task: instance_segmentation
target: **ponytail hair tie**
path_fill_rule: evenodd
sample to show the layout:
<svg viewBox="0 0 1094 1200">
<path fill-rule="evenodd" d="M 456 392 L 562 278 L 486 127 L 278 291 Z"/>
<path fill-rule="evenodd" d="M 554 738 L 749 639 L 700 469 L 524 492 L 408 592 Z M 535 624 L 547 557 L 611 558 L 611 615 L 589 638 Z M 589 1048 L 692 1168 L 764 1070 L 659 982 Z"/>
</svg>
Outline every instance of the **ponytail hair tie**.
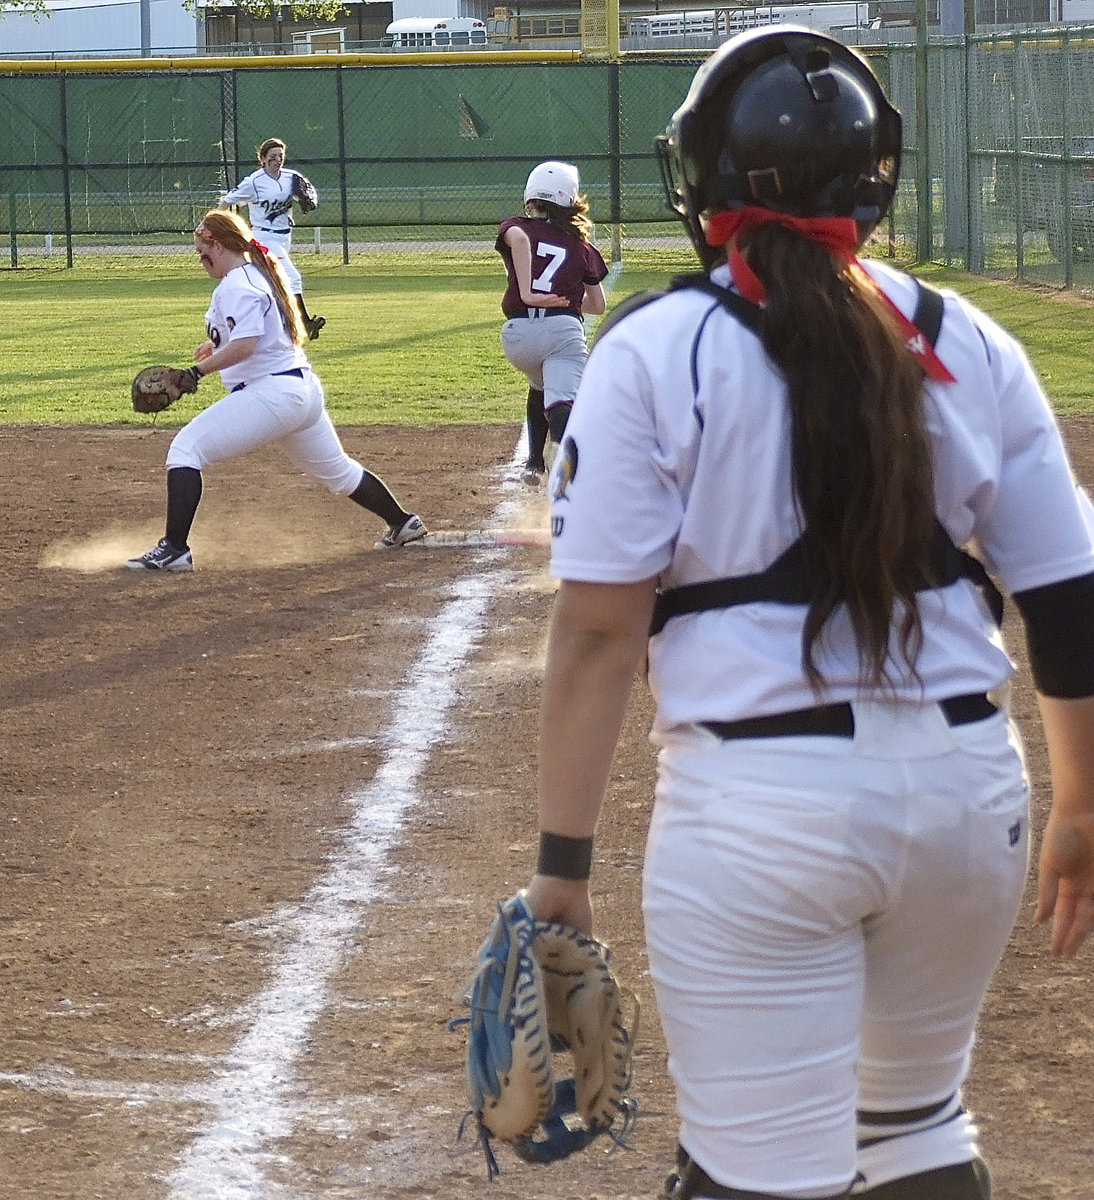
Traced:
<svg viewBox="0 0 1094 1200">
<path fill-rule="evenodd" d="M 253 238 L 252 238 L 249 244 L 250 247 L 256 249 L 261 252 L 262 255 L 268 255 L 268 248 Z"/>
</svg>

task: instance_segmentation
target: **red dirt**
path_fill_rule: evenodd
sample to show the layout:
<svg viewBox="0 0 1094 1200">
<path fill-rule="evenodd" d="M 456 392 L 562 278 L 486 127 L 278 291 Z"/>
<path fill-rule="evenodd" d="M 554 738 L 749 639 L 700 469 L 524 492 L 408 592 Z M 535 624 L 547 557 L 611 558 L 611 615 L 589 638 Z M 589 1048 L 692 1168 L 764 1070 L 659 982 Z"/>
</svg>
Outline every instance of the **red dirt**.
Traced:
<svg viewBox="0 0 1094 1200">
<path fill-rule="evenodd" d="M 525 882 L 533 853 L 536 704 L 551 589 L 543 548 L 372 550 L 381 523 L 297 476 L 273 451 L 211 469 L 192 542 L 199 568 L 192 576 L 148 577 L 116 568 L 161 534 L 164 455 L 170 430 L 1 429 L 3 664 L 0 670 L 0 881 L 0 1198 L 156 1200 L 443 1197 L 447 1200 L 653 1200 L 670 1164 L 675 1135 L 672 1099 L 642 945 L 637 891 L 653 775 L 648 696 L 637 688 L 598 841 L 599 932 L 612 944 L 619 973 L 644 1003 L 636 1082 L 642 1110 L 631 1149 L 606 1156 L 596 1147 L 560 1166 L 531 1168 L 500 1148 L 501 1178 L 489 1185 L 474 1138 L 455 1143 L 462 1111 L 462 1035 L 445 1028 L 496 904 Z M 996 1200 L 1090 1200 L 1094 1159 L 1089 1117 L 1094 1105 L 1090 951 L 1074 965 L 1052 962 L 1028 898 L 990 995 L 968 1093 L 997 1179 Z M 502 479 L 513 455 L 515 429 L 343 430 L 346 444 L 435 528 L 480 528 L 508 494 L 513 524 L 543 526 L 542 504 Z M 362 798 L 390 765 L 391 721 L 428 637 L 468 580 L 489 594 L 480 636 L 460 669 L 444 677 L 452 705 L 442 734 L 416 738 L 438 712 L 402 717 L 405 746 L 423 753 L 410 800 L 391 834 Z M 285 1009 L 300 1046 L 274 1038 L 274 1068 L 241 1041 L 249 1030 L 282 1028 L 260 1014 L 295 935 L 323 912 L 323 883 L 349 886 L 350 926 L 328 940 L 335 959 L 313 1021 L 301 1023 L 308 973 Z M 1046 757 L 1024 669 L 1016 693 L 1043 820 Z M 1094 421 L 1064 423 L 1079 476 L 1094 482 Z M 232 1120 L 256 1113 L 271 1126 L 230 1144 Z M 362 875 L 375 838 L 388 847 L 385 869 Z"/>
</svg>

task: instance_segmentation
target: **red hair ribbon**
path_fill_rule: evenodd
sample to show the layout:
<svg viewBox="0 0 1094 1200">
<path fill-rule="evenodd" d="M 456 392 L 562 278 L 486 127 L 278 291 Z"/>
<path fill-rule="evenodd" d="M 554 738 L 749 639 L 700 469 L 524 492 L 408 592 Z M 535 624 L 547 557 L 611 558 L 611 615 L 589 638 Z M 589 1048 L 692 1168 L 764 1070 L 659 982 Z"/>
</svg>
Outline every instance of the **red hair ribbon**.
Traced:
<svg viewBox="0 0 1094 1200">
<path fill-rule="evenodd" d="M 857 223 L 850 217 L 799 217 L 756 206 L 732 210 L 718 211 L 709 220 L 705 234 L 707 243 L 712 246 L 723 246 L 732 241 L 729 258 L 730 271 L 735 285 L 742 296 L 753 303 L 762 303 L 766 296 L 765 288 L 739 251 L 735 240 L 738 235 L 771 223 L 776 223 L 826 247 L 848 263 L 854 261 L 860 235 Z"/>
<path fill-rule="evenodd" d="M 829 249 L 852 269 L 860 285 L 869 288 L 882 297 L 904 335 L 907 348 L 917 360 L 928 378 L 938 382 L 955 382 L 955 378 L 937 356 L 928 339 L 892 302 L 862 267 L 856 255 L 861 233 L 857 224 L 851 217 L 800 217 L 756 206 L 748 206 L 740 209 L 719 211 L 709 218 L 705 232 L 706 242 L 712 246 L 724 246 L 731 242 L 728 263 L 733 283 L 742 297 L 758 305 L 766 299 L 766 289 L 739 250 L 735 239 L 740 234 L 773 222 Z"/>
<path fill-rule="evenodd" d="M 268 248 L 253 238 L 252 238 L 249 244 L 252 247 L 260 251 L 264 256 L 268 254 Z"/>
</svg>

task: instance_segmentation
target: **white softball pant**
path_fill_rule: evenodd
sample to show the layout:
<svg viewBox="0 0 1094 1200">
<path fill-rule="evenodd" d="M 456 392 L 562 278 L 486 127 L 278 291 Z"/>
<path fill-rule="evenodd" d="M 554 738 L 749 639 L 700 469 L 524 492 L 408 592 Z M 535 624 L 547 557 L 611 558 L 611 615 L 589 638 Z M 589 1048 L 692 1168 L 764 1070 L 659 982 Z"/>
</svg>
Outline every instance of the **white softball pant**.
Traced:
<svg viewBox="0 0 1094 1200">
<path fill-rule="evenodd" d="M 859 1189 L 970 1159 L 975 1152 L 976 1129 L 967 1115 L 856 1151 L 856 1112 L 893 1113 L 925 1108 L 959 1092 L 966 1077 L 978 1011 L 1017 914 L 1028 864 L 1028 785 L 1020 740 L 1004 713 L 951 729 L 937 706 L 885 705 L 855 704 L 855 738 L 813 737 L 721 741 L 700 728 L 662 739 L 656 800 L 647 847 L 643 900 L 652 975 L 676 1086 L 681 1146 L 722 1186 L 793 1198 L 834 1197 L 859 1175 Z"/>
<path fill-rule="evenodd" d="M 222 397 L 190 421 L 173 439 L 167 455 L 167 468 L 188 467 L 202 470 L 212 463 L 236 457 L 269 444 L 276 444 L 297 468 L 335 493 L 348 496 L 361 483 L 364 467 L 346 453 L 326 410 L 321 382 L 313 372 L 304 368 L 302 379 L 291 375 L 268 375 Z"/>
<path fill-rule="evenodd" d="M 531 386 L 544 392 L 544 409 L 548 410 L 562 403 L 574 403 L 587 355 L 587 346 L 582 320 L 573 314 L 557 314 L 551 317 L 530 316 L 510 319 L 502 326 L 500 338 L 503 351 L 510 363 L 527 376 Z"/>
<path fill-rule="evenodd" d="M 303 290 L 301 275 L 291 260 L 291 230 L 285 233 L 255 229 L 254 238 L 268 249 L 270 255 L 279 261 L 286 274 L 293 294 L 301 294 Z"/>
</svg>

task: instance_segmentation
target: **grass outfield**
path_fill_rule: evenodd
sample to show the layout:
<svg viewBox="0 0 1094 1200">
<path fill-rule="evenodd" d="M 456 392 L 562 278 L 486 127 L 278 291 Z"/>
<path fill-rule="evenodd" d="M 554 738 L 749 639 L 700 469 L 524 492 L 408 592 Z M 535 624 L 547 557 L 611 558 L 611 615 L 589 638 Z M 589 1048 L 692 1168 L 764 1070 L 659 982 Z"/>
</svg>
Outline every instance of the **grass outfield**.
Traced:
<svg viewBox="0 0 1094 1200">
<path fill-rule="evenodd" d="M 307 350 L 324 383 L 333 420 L 340 425 L 519 422 L 523 418 L 524 384 L 499 350 L 500 300 L 504 279 L 498 256 L 486 247 L 482 251 L 395 255 L 363 265 L 309 267 L 301 258 L 310 306 L 328 318 L 327 329 Z M 204 337 L 203 316 L 213 284 L 191 264 L 128 272 L 113 263 L 111 270 L 27 271 L 4 273 L 0 299 L 0 424 L 147 424 L 130 408 L 129 385 L 138 369 L 155 362 L 187 366 L 194 348 Z M 1059 413 L 1094 412 L 1094 305 L 1069 293 L 1048 292 L 928 266 L 922 276 L 966 295 L 1022 340 Z M 630 251 L 610 303 L 694 267 L 694 259 L 685 251 Z M 160 424 L 181 425 L 218 393 L 216 381 L 208 381 L 196 398 L 187 397 L 158 419 Z"/>
</svg>

